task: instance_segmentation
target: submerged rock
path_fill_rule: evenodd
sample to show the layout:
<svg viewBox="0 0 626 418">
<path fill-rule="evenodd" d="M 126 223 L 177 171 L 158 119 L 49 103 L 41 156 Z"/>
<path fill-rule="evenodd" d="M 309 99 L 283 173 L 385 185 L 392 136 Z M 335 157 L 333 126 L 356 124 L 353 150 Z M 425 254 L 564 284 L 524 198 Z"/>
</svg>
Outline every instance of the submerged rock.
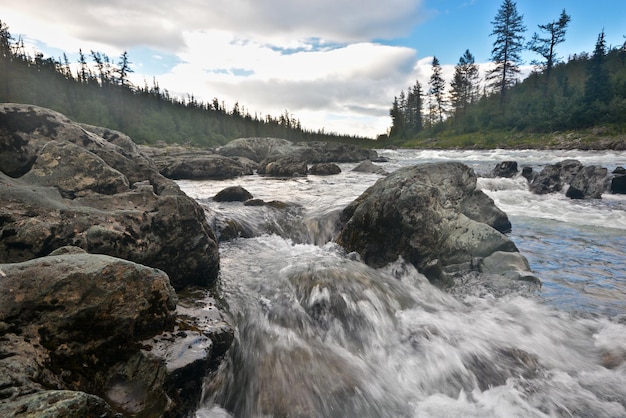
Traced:
<svg viewBox="0 0 626 418">
<path fill-rule="evenodd" d="M 355 167 L 354 167 L 352 171 L 356 172 L 371 173 L 381 175 L 388 175 L 389 173 L 381 167 L 375 164 L 371 160 L 367 160 L 362 162 Z"/>
<path fill-rule="evenodd" d="M 516 161 L 504 161 L 496 165 L 496 167 L 492 170 L 491 175 L 495 177 L 500 177 L 511 178 L 517 175 L 519 171 L 518 170 L 518 165 Z"/>
<path fill-rule="evenodd" d="M 348 250 L 357 252 L 367 264 L 378 268 L 401 257 L 414 265 L 432 281 L 446 280 L 445 270 L 456 271 L 472 268 L 476 258 L 487 257 L 498 251 L 517 252 L 516 245 L 500 232 L 511 229 L 506 215 L 495 206 L 492 200 L 481 191 L 476 189 L 476 174 L 468 167 L 459 163 L 438 163 L 418 165 L 399 170 L 380 180 L 344 209 L 341 218 L 343 225 L 336 241 Z"/>
<path fill-rule="evenodd" d="M 232 186 L 224 189 L 218 192 L 213 198 L 214 201 L 219 202 L 232 202 L 234 201 L 243 202 L 253 198 L 253 195 L 244 188 L 240 186 Z"/>
<path fill-rule="evenodd" d="M 258 168 L 257 173 L 260 174 L 278 177 L 289 177 L 306 176 L 308 172 L 308 167 L 307 162 L 302 160 L 300 157 L 290 156 L 273 156 L 265 159 L 260 163 Z"/>
<path fill-rule="evenodd" d="M 312 165 L 309 169 L 309 174 L 316 175 L 335 175 L 341 173 L 341 168 L 337 164 L 331 163 L 317 163 Z"/>
</svg>

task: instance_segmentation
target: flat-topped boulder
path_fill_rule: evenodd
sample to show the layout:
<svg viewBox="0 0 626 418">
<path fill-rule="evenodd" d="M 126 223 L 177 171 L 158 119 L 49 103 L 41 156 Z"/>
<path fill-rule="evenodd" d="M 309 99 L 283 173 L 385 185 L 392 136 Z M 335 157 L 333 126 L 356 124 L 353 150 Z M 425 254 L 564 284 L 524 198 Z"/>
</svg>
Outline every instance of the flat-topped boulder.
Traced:
<svg viewBox="0 0 626 418">
<path fill-rule="evenodd" d="M 236 139 L 217 149 L 215 153 L 230 157 L 244 157 L 259 163 L 269 158 L 290 157 L 296 158 L 308 164 L 337 162 L 358 162 L 368 159 L 372 160 L 379 157 L 375 150 L 364 149 L 352 144 L 330 143 L 315 141 L 292 142 L 285 139 L 275 138 L 255 138 L 242 138 Z"/>
<path fill-rule="evenodd" d="M 145 146 L 140 146 L 141 151 L 153 159 L 160 173 L 164 176 L 170 179 L 177 180 L 183 179 L 196 180 L 225 179 L 234 178 L 245 175 L 251 175 L 256 167 L 244 161 L 243 159 L 233 158 L 217 154 L 211 149 L 204 149 L 188 147 L 175 146 L 171 146 L 160 148 Z"/>
</svg>

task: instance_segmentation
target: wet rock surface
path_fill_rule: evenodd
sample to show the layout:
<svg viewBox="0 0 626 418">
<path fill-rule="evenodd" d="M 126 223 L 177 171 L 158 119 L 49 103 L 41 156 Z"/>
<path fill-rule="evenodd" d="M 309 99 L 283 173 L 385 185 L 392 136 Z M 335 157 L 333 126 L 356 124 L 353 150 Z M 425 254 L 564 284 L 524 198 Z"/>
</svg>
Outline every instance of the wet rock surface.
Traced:
<svg viewBox="0 0 626 418">
<path fill-rule="evenodd" d="M 517 248 L 501 231 L 510 230 L 510 223 L 506 215 L 495 206 L 492 200 L 476 188 L 476 174 L 468 167 L 459 163 L 436 163 L 419 165 L 399 170 L 380 180 L 344 209 L 341 219 L 343 226 L 336 241 L 348 250 L 357 252 L 367 264 L 379 267 L 396 260 L 400 256 L 414 265 L 432 281 L 446 280 L 446 271 L 472 270 L 475 259 L 487 257 L 498 251 L 517 252 Z"/>
<path fill-rule="evenodd" d="M 199 204 L 184 194 L 174 182 L 160 174 L 154 162 L 142 154 L 132 140 L 120 132 L 73 122 L 58 113 L 32 105 L 4 104 L 0 108 L 0 301 L 0 416 L 84 417 L 89 416 L 187 416 L 198 403 L 203 379 L 217 365 L 233 338 L 233 332 L 215 303 L 207 314 L 204 307 L 177 306 L 177 292 L 195 286 L 213 286 L 219 271 L 218 243 Z"/>
</svg>

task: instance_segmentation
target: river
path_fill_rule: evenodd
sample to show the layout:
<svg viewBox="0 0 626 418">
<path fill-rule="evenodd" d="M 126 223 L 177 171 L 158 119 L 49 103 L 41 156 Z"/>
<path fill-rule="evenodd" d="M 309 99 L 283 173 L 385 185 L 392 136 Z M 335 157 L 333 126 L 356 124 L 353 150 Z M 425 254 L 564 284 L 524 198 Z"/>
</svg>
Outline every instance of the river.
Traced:
<svg viewBox="0 0 626 418">
<path fill-rule="evenodd" d="M 220 243 L 222 291 L 237 330 L 235 343 L 217 374 L 208 379 L 202 404 L 196 418 L 233 417 L 626 417 L 626 196 L 605 194 L 601 200 L 572 201 L 562 193 L 540 196 L 529 193 L 524 178 L 494 179 L 482 176 L 502 161 L 512 160 L 538 171 L 544 166 L 569 158 L 610 168 L 626 164 L 625 152 L 539 151 L 443 151 L 383 150 L 378 153 L 390 160 L 381 164 L 388 172 L 407 165 L 437 161 L 463 161 L 479 174 L 478 184 L 509 217 L 514 228 L 509 235 L 543 282 L 542 289 L 502 288 L 493 283 L 469 280 L 450 292 L 431 285 L 420 273 L 400 260 L 381 269 L 371 269 L 333 243 L 335 222 L 340 211 L 381 176 L 350 171 L 356 164 L 341 164 L 342 174 L 326 177 L 316 176 L 282 179 L 248 176 L 226 181 L 179 181 L 180 188 L 205 206 L 215 226 L 237 220 L 251 237 Z M 241 185 L 261 200 L 287 202 L 287 208 L 244 206 L 240 203 L 216 203 L 210 197 L 230 185 Z"/>
</svg>

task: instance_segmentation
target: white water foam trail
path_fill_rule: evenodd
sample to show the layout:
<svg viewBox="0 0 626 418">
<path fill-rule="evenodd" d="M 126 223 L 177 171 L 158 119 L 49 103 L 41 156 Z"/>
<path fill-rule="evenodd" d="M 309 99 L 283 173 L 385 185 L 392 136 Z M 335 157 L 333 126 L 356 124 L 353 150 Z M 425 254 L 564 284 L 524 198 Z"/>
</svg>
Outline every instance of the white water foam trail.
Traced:
<svg viewBox="0 0 626 418">
<path fill-rule="evenodd" d="M 626 417 L 626 325 L 603 318 L 581 319 L 553 309 L 528 296 L 514 295 L 499 298 L 487 295 L 454 297 L 431 285 L 422 275 L 400 261 L 378 271 L 346 258 L 333 246 L 294 245 L 275 235 L 233 242 L 224 248 L 224 292 L 238 322 L 240 333 L 232 362 L 215 379 L 223 385 L 207 393 L 205 406 L 198 413 L 197 417 L 222 416 L 227 409 L 236 417 L 295 416 L 318 417 L 562 417 L 571 416 Z"/>
</svg>

